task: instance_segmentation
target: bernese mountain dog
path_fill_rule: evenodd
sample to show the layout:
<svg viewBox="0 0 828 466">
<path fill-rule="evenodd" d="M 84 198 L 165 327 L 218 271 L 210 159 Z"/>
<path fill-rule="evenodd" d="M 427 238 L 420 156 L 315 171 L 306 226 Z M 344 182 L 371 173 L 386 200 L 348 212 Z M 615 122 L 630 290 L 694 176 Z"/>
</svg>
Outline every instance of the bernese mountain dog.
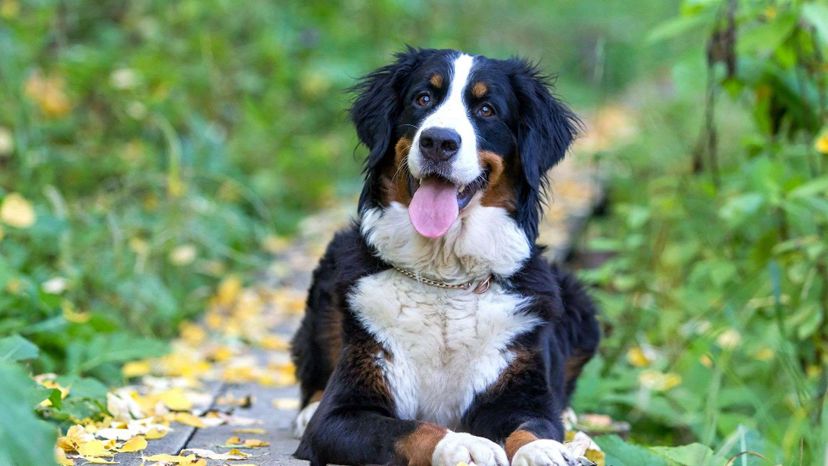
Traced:
<svg viewBox="0 0 828 466">
<path fill-rule="evenodd" d="M 301 408 L 294 427 L 301 440 L 295 456 L 313 464 L 384 464 L 456 466 L 461 462 L 482 466 L 558 466 L 577 464 L 561 443 L 565 434 L 561 418 L 581 369 L 597 349 L 600 333 L 593 304 L 577 280 L 546 260 L 536 242 L 547 171 L 564 157 L 580 125 L 575 115 L 549 91 L 549 83 L 536 66 L 521 59 L 496 60 L 455 50 L 409 49 L 396 55 L 396 61 L 367 75 L 354 87 L 357 96 L 350 111 L 359 139 L 370 151 L 364 166 L 365 180 L 354 224 L 335 235 L 314 273 L 304 319 L 292 342 L 292 354 L 301 386 Z"/>
</svg>

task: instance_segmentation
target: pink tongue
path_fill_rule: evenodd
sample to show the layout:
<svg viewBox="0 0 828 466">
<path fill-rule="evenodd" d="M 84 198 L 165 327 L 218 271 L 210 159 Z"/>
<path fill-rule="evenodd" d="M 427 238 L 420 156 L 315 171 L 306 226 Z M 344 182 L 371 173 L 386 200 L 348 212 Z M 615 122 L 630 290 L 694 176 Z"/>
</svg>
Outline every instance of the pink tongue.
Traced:
<svg viewBox="0 0 828 466">
<path fill-rule="evenodd" d="M 429 238 L 438 238 L 444 235 L 458 216 L 459 210 L 457 200 L 457 188 L 449 182 L 435 178 L 427 178 L 422 181 L 420 186 L 415 192 L 409 206 L 409 217 L 415 229 L 422 235 Z"/>
</svg>

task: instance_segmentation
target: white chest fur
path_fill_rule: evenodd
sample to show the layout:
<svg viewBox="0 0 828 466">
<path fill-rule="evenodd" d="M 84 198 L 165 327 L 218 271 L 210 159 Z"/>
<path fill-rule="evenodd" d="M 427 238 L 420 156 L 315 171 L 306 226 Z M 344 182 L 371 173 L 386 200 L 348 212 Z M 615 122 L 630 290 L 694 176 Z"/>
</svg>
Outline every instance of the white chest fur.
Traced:
<svg viewBox="0 0 828 466">
<path fill-rule="evenodd" d="M 393 270 L 388 270 L 360 280 L 349 298 L 351 307 L 367 328 L 391 356 L 378 359 L 395 399 L 398 416 L 402 418 L 428 420 L 451 428 L 457 426 L 461 416 L 471 403 L 475 394 L 482 392 L 493 383 L 512 360 L 513 354 L 506 348 L 513 338 L 538 324 L 538 319 L 519 313 L 526 300 L 508 293 L 496 283 L 488 292 L 479 295 L 467 290 L 447 290 L 421 284 Z"/>
</svg>

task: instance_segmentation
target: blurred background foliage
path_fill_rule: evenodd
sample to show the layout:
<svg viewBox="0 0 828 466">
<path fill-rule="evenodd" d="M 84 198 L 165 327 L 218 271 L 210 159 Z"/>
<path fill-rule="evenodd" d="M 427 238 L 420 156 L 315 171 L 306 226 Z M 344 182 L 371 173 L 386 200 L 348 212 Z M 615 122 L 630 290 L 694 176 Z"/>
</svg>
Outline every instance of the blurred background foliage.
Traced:
<svg viewBox="0 0 828 466">
<path fill-rule="evenodd" d="M 0 388 L 0 406 L 27 391 L 24 373 L 54 372 L 84 389 L 48 416 L 59 422 L 100 413 L 103 384 L 122 383 L 119 366 L 127 360 L 159 353 L 180 322 L 198 315 L 220 278 L 266 267 L 269 245 L 294 231 L 302 215 L 351 197 L 359 188 L 359 150 L 345 114 L 350 98 L 344 90 L 359 76 L 382 64 L 405 45 L 458 48 L 495 57 L 524 56 L 539 60 L 546 71 L 559 74 L 557 92 L 578 110 L 590 115 L 610 107 L 635 133 L 622 144 L 605 147 L 594 157 L 605 173 L 611 202 L 608 215 L 591 225 L 582 249 L 605 256 L 601 265 L 582 274 L 595 286 L 609 330 L 600 358 L 588 367 L 576 403 L 578 410 L 604 412 L 631 422 L 633 442 L 662 445 L 699 442 L 712 448 L 666 452 L 603 439 L 611 464 L 698 464 L 699 451 L 714 465 L 746 449 L 759 454 L 738 456 L 736 464 L 822 464 L 828 433 L 826 425 L 828 266 L 824 231 L 828 210 L 825 55 L 828 41 L 828 8 L 824 1 L 607 0 L 493 2 L 361 1 L 327 2 L 315 1 L 151 0 L 0 0 L 0 367 L 8 383 Z M 32 418 L 18 423 L 29 438 L 53 436 L 49 427 Z"/>
</svg>

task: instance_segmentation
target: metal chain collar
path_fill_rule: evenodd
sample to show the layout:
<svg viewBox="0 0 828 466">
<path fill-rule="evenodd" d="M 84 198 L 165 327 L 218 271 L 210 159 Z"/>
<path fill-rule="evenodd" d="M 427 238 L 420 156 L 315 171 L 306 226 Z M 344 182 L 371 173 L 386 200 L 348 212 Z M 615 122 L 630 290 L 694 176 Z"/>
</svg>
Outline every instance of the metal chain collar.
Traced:
<svg viewBox="0 0 828 466">
<path fill-rule="evenodd" d="M 423 277 L 401 268 L 394 265 L 391 266 L 398 272 L 421 283 L 431 286 L 447 289 L 459 289 L 466 290 L 471 289 L 475 282 L 475 280 L 459 284 L 455 284 L 438 281 Z M 473 289 L 474 294 L 481 294 L 486 292 L 490 288 L 493 277 L 494 276 L 490 275 L 479 282 Z"/>
</svg>

